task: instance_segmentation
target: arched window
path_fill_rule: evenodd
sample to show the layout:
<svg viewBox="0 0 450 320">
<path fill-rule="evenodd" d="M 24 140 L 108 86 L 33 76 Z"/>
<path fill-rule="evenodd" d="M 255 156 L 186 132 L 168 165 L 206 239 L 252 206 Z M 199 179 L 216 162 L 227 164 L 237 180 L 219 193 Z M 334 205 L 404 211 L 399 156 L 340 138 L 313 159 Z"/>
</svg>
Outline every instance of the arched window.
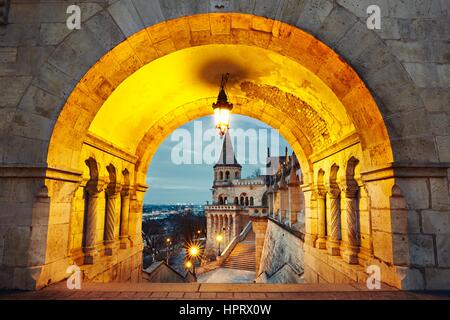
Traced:
<svg viewBox="0 0 450 320">
<path fill-rule="evenodd" d="M 226 178 L 224 179 L 229 180 L 230 178 L 230 172 L 228 171 L 226 171 L 225 176 Z"/>
<path fill-rule="evenodd" d="M 221 181 L 222 179 L 223 181 L 223 173 L 221 170 L 219 176 Z"/>
<path fill-rule="evenodd" d="M 227 197 L 224 197 L 223 202 L 223 204 L 228 204 L 228 200 Z"/>
<path fill-rule="evenodd" d="M 250 197 L 250 206 L 254 206 L 254 198 L 252 197 Z"/>
<path fill-rule="evenodd" d="M 249 206 L 249 198 L 247 197 L 245 197 L 245 206 Z"/>
<path fill-rule="evenodd" d="M 262 199 L 261 203 L 262 201 L 262 206 L 267 206 L 268 201 L 267 200 L 267 194 L 264 194 L 262 198 Z"/>
<path fill-rule="evenodd" d="M 242 205 L 243 207 L 244 203 L 244 198 L 242 195 L 240 198 L 240 205 Z"/>
<path fill-rule="evenodd" d="M 221 196 L 219 196 L 219 204 L 222 205 L 223 205 L 223 197 Z"/>
<path fill-rule="evenodd" d="M 235 197 L 234 202 L 235 205 L 239 205 L 239 201 L 238 197 Z"/>
<path fill-rule="evenodd" d="M 235 179 L 239 179 L 240 178 L 239 173 L 239 171 L 236 171 L 235 174 Z"/>
</svg>

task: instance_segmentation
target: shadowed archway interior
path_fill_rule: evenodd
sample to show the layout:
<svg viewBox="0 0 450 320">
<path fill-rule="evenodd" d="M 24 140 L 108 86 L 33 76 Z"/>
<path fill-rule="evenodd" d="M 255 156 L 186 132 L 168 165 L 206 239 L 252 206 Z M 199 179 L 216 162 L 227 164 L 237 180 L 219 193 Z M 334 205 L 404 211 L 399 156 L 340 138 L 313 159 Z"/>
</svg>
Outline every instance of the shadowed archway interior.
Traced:
<svg viewBox="0 0 450 320">
<path fill-rule="evenodd" d="M 7 119 L 14 118 L 4 129 L 13 128 L 3 140 L 14 137 L 3 145 L 9 152 L 4 157 L 5 165 L 20 163 L 30 168 L 6 168 L 1 175 L 7 182 L 6 207 L 16 209 L 20 214 L 12 220 L 6 215 L 5 257 L 0 267 L 7 288 L 39 288 L 66 278 L 67 266 L 75 263 L 81 267 L 86 279 L 100 282 L 140 280 L 142 256 L 142 207 L 148 166 L 159 145 L 172 131 L 191 120 L 211 114 L 221 75 L 231 73 L 228 89 L 235 113 L 258 119 L 277 129 L 292 147 L 298 159 L 303 176 L 289 181 L 304 193 L 304 233 L 297 244 L 305 250 L 305 276 L 310 283 L 364 282 L 368 265 L 380 266 L 384 282 L 399 288 L 426 288 L 425 271 L 438 283 L 448 270 L 437 262 L 437 241 L 426 241 L 440 233 L 436 228 L 424 235 L 419 221 L 447 210 L 448 178 L 446 165 L 436 160 L 442 149 L 426 144 L 427 126 L 418 135 L 406 125 L 408 117 L 396 111 L 420 104 L 419 93 L 401 63 L 386 49 L 379 59 L 378 35 L 369 32 L 361 22 L 334 1 L 326 20 L 328 26 L 312 32 L 325 42 L 294 26 L 262 16 L 239 13 L 215 13 L 184 16 L 178 12 L 165 20 L 138 22 L 132 26 L 127 22 L 141 20 L 140 15 L 120 15 L 136 7 L 117 1 L 92 16 L 84 28 L 65 37 L 42 65 L 23 98 L 11 99 L 6 102 L 21 104 Z M 350 20 L 354 25 L 335 31 L 343 34 L 340 41 L 354 43 L 346 34 L 368 38 L 368 45 L 353 55 L 337 45 L 330 22 Z M 263 246 L 268 217 L 260 216 L 254 222 L 257 248 Z M 110 30 L 106 21 L 114 19 L 120 29 L 118 37 L 104 38 L 98 30 Z M 26 107 L 50 114 L 44 119 L 28 115 Z M 374 91 L 378 105 L 362 79 L 343 57 L 353 64 Z M 396 90 L 400 87 L 400 96 L 413 92 L 406 102 L 396 103 Z M 37 106 L 43 98 L 50 100 L 48 110 Z M 267 195 L 266 201 L 269 208 L 279 201 Z M 276 182 L 268 189 L 274 191 L 287 186 Z M 25 195 L 15 192 L 23 185 L 27 186 Z M 284 201 L 292 195 L 284 191 Z M 414 150 L 419 140 L 420 152 Z M 328 44 L 341 52 L 341 57 Z M 405 161 L 418 160 L 411 165 Z"/>
</svg>

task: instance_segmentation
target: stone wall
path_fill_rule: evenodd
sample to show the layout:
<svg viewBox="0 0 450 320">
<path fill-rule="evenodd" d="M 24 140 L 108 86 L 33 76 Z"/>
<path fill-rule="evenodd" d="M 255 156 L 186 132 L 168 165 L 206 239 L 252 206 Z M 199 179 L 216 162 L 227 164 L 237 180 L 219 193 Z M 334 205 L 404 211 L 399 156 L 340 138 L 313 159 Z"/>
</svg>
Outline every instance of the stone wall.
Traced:
<svg viewBox="0 0 450 320">
<path fill-rule="evenodd" d="M 449 74 L 448 42 L 449 36 L 448 2 L 437 0 L 422 1 L 407 5 L 405 1 L 377 1 L 382 10 L 382 29 L 373 31 L 366 28 L 366 7 L 371 3 L 367 1 L 316 1 L 311 0 L 295 2 L 277 0 L 251 1 L 223 1 L 223 7 L 214 2 L 170 1 L 139 1 L 123 0 L 112 3 L 108 1 L 85 1 L 81 3 L 83 26 L 82 32 L 71 32 L 65 28 L 67 1 L 12 2 L 9 13 L 8 25 L 0 27 L 0 86 L 7 89 L 1 91 L 2 136 L 9 137 L 5 142 L 2 163 L 44 163 L 52 126 L 64 102 L 77 81 L 102 55 L 129 36 L 145 27 L 177 17 L 209 12 L 235 12 L 248 13 L 283 21 L 309 32 L 334 49 L 354 67 L 375 95 L 389 129 L 396 160 L 403 161 L 442 162 L 450 161 L 450 134 L 448 126 Z M 71 42 L 66 49 L 65 60 L 71 64 L 63 67 L 57 59 L 48 59 L 65 39 Z M 82 44 L 86 44 L 86 48 L 77 48 Z M 24 148 L 28 155 L 24 157 Z"/>
<path fill-rule="evenodd" d="M 302 275 L 304 266 L 303 241 L 286 228 L 281 226 L 269 218 L 268 222 L 257 276 L 261 282 L 276 283 L 302 283 L 303 279 Z"/>
<path fill-rule="evenodd" d="M 98 199 L 96 229 L 96 252 L 93 263 L 86 263 L 83 239 L 86 233 L 86 184 L 89 179 L 89 171 L 83 159 L 79 167 L 85 167 L 82 172 L 68 172 L 36 168 L 25 171 L 12 168 L 7 172 L 3 170 L 2 185 L 0 199 L 2 206 L 0 217 L 0 288 L 12 288 L 31 289 L 40 288 L 59 281 L 68 277 L 67 268 L 73 264 L 80 266 L 85 281 L 109 282 L 114 281 L 140 281 L 142 265 L 142 239 L 141 235 L 142 213 L 142 199 L 145 190 L 132 185 L 132 195 L 130 201 L 130 212 L 128 220 L 128 234 L 126 238 L 119 237 L 119 231 L 121 227 L 120 198 L 115 200 L 116 214 L 114 228 L 114 242 L 111 246 L 111 253 L 107 254 L 104 243 L 106 211 L 106 188 L 99 192 Z M 95 158 L 98 162 L 99 174 L 102 180 L 108 184 L 109 179 L 106 166 L 114 164 L 119 173 L 127 168 L 133 178 L 134 168 L 133 157 L 127 157 L 118 150 L 92 137 L 83 147 L 82 159 Z M 17 211 L 18 203 L 22 209 Z"/>
<path fill-rule="evenodd" d="M 264 47 L 287 55 L 319 75 L 332 88 L 349 110 L 349 116 L 354 125 L 364 129 L 357 132 L 361 141 L 361 179 L 367 186 L 368 214 L 373 217 L 366 226 L 373 226 L 369 240 L 360 239 L 368 254 L 362 260 L 380 265 L 387 282 L 400 288 L 449 288 L 448 240 L 450 160 L 449 57 L 450 23 L 448 1 L 376 1 L 382 12 L 382 30 L 369 30 L 366 26 L 366 8 L 372 1 L 330 0 L 286 1 L 282 0 L 186 1 L 87 0 L 80 3 L 82 11 L 82 30 L 70 31 L 65 28 L 67 0 L 49 1 L 12 1 L 6 25 L 0 24 L 0 251 L 0 282 L 3 287 L 32 288 L 64 277 L 69 245 L 58 241 L 68 234 L 72 196 L 82 180 L 81 151 L 89 125 L 102 104 L 120 83 L 145 63 L 185 47 L 216 43 L 240 44 Z M 166 133 L 186 122 L 186 110 L 182 108 L 159 124 L 143 139 L 139 149 L 139 181 L 143 181 L 149 160 Z M 306 139 L 295 138 L 287 126 L 295 127 L 285 114 L 275 108 L 261 115 L 256 108 L 239 112 L 262 119 L 279 128 L 300 155 Z M 308 179 L 310 172 L 305 171 L 305 181 L 312 184 L 305 187 L 306 223 L 306 233 L 317 233 L 316 201 L 312 192 L 314 179 Z M 317 261 L 335 261 L 311 246 L 305 258 L 315 272 L 310 278 L 328 281 Z M 135 233 L 135 243 L 139 243 L 140 211 L 143 195 L 138 192 L 131 204 L 135 214 L 129 228 Z M 364 109 L 371 96 L 355 78 L 351 68 L 355 69 L 376 100 L 375 109 Z M 345 279 L 357 279 L 361 265 L 342 265 L 341 270 L 354 270 L 347 273 Z M 326 49 L 325 43 L 340 56 L 328 64 L 321 59 Z M 99 60 L 106 65 L 98 67 L 76 88 L 81 79 Z M 204 115 L 195 104 L 192 117 Z M 152 39 L 143 29 L 154 25 Z M 305 166 L 320 159 L 300 159 Z M 306 31 L 322 42 L 307 37 L 300 29 Z M 200 13 L 219 13 L 215 15 L 193 16 Z M 285 22 L 299 29 L 287 27 L 277 22 Z M 344 279 L 336 272 L 333 281 Z M 67 99 L 75 89 L 74 99 Z M 364 173 L 364 166 L 374 171 Z M 187 16 L 191 19 L 170 20 Z M 110 50 L 119 47 L 113 55 Z M 50 144 L 51 138 L 59 143 Z M 253 14 L 245 16 L 236 13 Z"/>
<path fill-rule="evenodd" d="M 213 200 L 216 203 L 218 203 L 218 196 L 227 197 L 228 202 L 227 203 L 231 205 L 233 204 L 236 196 L 240 202 L 240 197 L 248 198 L 253 197 L 254 201 L 254 206 L 262 207 L 262 200 L 263 196 L 267 189 L 263 181 L 261 181 L 258 179 L 255 184 L 245 184 L 241 183 L 242 181 L 237 180 L 233 180 L 231 185 L 223 186 L 216 186 L 214 191 Z"/>
</svg>

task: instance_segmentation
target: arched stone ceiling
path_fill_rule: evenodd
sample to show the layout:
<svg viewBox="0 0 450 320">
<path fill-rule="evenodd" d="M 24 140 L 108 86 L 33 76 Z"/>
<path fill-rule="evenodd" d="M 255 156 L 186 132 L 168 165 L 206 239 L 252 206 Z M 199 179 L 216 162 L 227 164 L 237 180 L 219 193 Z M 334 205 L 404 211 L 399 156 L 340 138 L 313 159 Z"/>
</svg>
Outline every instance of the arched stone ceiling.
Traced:
<svg viewBox="0 0 450 320">
<path fill-rule="evenodd" d="M 107 139 L 113 138 L 118 141 L 109 141 L 136 152 L 137 156 L 149 161 L 154 145 L 158 145 L 167 134 L 163 127 L 175 128 L 203 113 L 211 112 L 211 103 L 199 104 L 200 109 L 191 110 L 188 115 L 183 108 L 173 109 L 178 106 L 216 97 L 220 75 L 226 71 L 236 75 L 230 84 L 230 96 L 232 100 L 244 99 L 259 102 L 249 109 L 238 103 L 236 112 L 257 118 L 278 129 L 298 154 L 308 155 L 347 134 L 355 131 L 360 139 L 365 162 L 368 168 L 392 162 L 392 151 L 386 127 L 376 103 L 365 85 L 352 68 L 331 49 L 306 32 L 283 23 L 256 16 L 232 13 L 196 15 L 167 21 L 144 29 L 130 36 L 99 59 L 78 83 L 69 96 L 56 122 L 49 147 L 47 161 L 50 166 L 76 168 L 80 167 L 80 155 L 84 138 L 89 130 Z M 145 70 L 158 66 L 160 74 L 165 74 L 162 80 L 143 78 L 132 87 L 140 89 L 118 103 L 113 112 L 106 113 L 109 98 L 127 87 L 126 83 Z M 216 57 L 218 49 L 202 58 L 190 57 L 195 70 L 190 70 L 191 63 L 179 63 L 164 72 L 163 62 L 171 57 L 209 48 L 218 48 L 226 50 L 227 46 L 241 47 L 241 55 L 231 53 Z M 138 95 L 145 95 L 140 103 L 135 103 L 132 109 L 152 115 L 147 119 L 138 118 L 126 110 Z M 118 112 L 139 130 L 132 134 L 126 134 L 123 128 L 125 122 L 117 121 Z M 155 98 L 151 95 L 156 90 L 145 90 L 149 82 L 153 81 L 152 88 L 164 93 Z M 175 81 L 162 81 L 171 78 L 171 73 L 182 75 Z M 146 148 L 149 136 L 153 136 L 153 145 Z M 72 64 L 65 59 L 63 68 L 71 68 Z M 148 113 L 148 99 L 155 99 Z M 177 95 L 173 94 L 174 83 L 178 84 Z M 144 133 L 151 126 L 155 131 Z M 319 124 L 317 129 L 310 123 Z M 94 120 L 99 112 L 99 121 Z M 139 170 L 146 166 L 141 164 Z"/>
<path fill-rule="evenodd" d="M 242 113 L 246 113 L 247 100 L 257 100 L 273 108 L 280 110 L 299 122 L 298 128 L 306 138 L 311 148 L 307 148 L 307 155 L 312 151 L 317 151 L 353 133 L 355 129 L 348 116 L 344 107 L 334 93 L 320 78 L 304 67 L 289 58 L 263 48 L 240 45 L 227 45 L 215 44 L 180 50 L 153 61 L 141 68 L 121 83 L 108 98 L 93 120 L 89 131 L 134 154 L 140 142 L 151 127 L 167 115 L 183 113 L 178 108 L 192 102 L 217 96 L 221 75 L 228 72 L 231 76 L 227 89 L 233 103 L 240 105 Z M 211 104 L 204 103 L 201 107 L 212 113 Z"/>
</svg>

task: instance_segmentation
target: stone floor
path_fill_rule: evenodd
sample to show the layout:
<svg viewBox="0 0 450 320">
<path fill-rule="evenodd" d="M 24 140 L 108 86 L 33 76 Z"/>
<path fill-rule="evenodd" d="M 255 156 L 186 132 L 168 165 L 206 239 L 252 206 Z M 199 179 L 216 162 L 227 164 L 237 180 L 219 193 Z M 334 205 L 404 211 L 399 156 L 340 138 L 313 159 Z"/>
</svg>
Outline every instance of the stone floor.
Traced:
<svg viewBox="0 0 450 320">
<path fill-rule="evenodd" d="M 255 279 L 255 272 L 235 269 L 225 268 L 219 268 L 212 271 L 207 272 L 198 276 L 198 282 L 201 283 L 252 283 Z"/>
<path fill-rule="evenodd" d="M 38 300 L 135 300 L 175 300 L 179 299 L 194 300 L 315 300 L 359 300 L 373 299 L 378 300 L 443 299 L 450 300 L 450 292 L 410 292 L 400 291 L 387 287 L 374 291 L 369 291 L 362 285 L 356 284 L 324 285 L 298 284 L 294 285 L 258 284 L 214 284 L 210 283 L 168 284 L 142 283 L 137 284 L 123 283 L 111 283 L 107 284 L 95 283 L 84 283 L 81 290 L 67 290 L 65 283 L 60 283 L 38 291 L 30 292 L 4 291 L 0 293 L 0 300 Z"/>
</svg>

